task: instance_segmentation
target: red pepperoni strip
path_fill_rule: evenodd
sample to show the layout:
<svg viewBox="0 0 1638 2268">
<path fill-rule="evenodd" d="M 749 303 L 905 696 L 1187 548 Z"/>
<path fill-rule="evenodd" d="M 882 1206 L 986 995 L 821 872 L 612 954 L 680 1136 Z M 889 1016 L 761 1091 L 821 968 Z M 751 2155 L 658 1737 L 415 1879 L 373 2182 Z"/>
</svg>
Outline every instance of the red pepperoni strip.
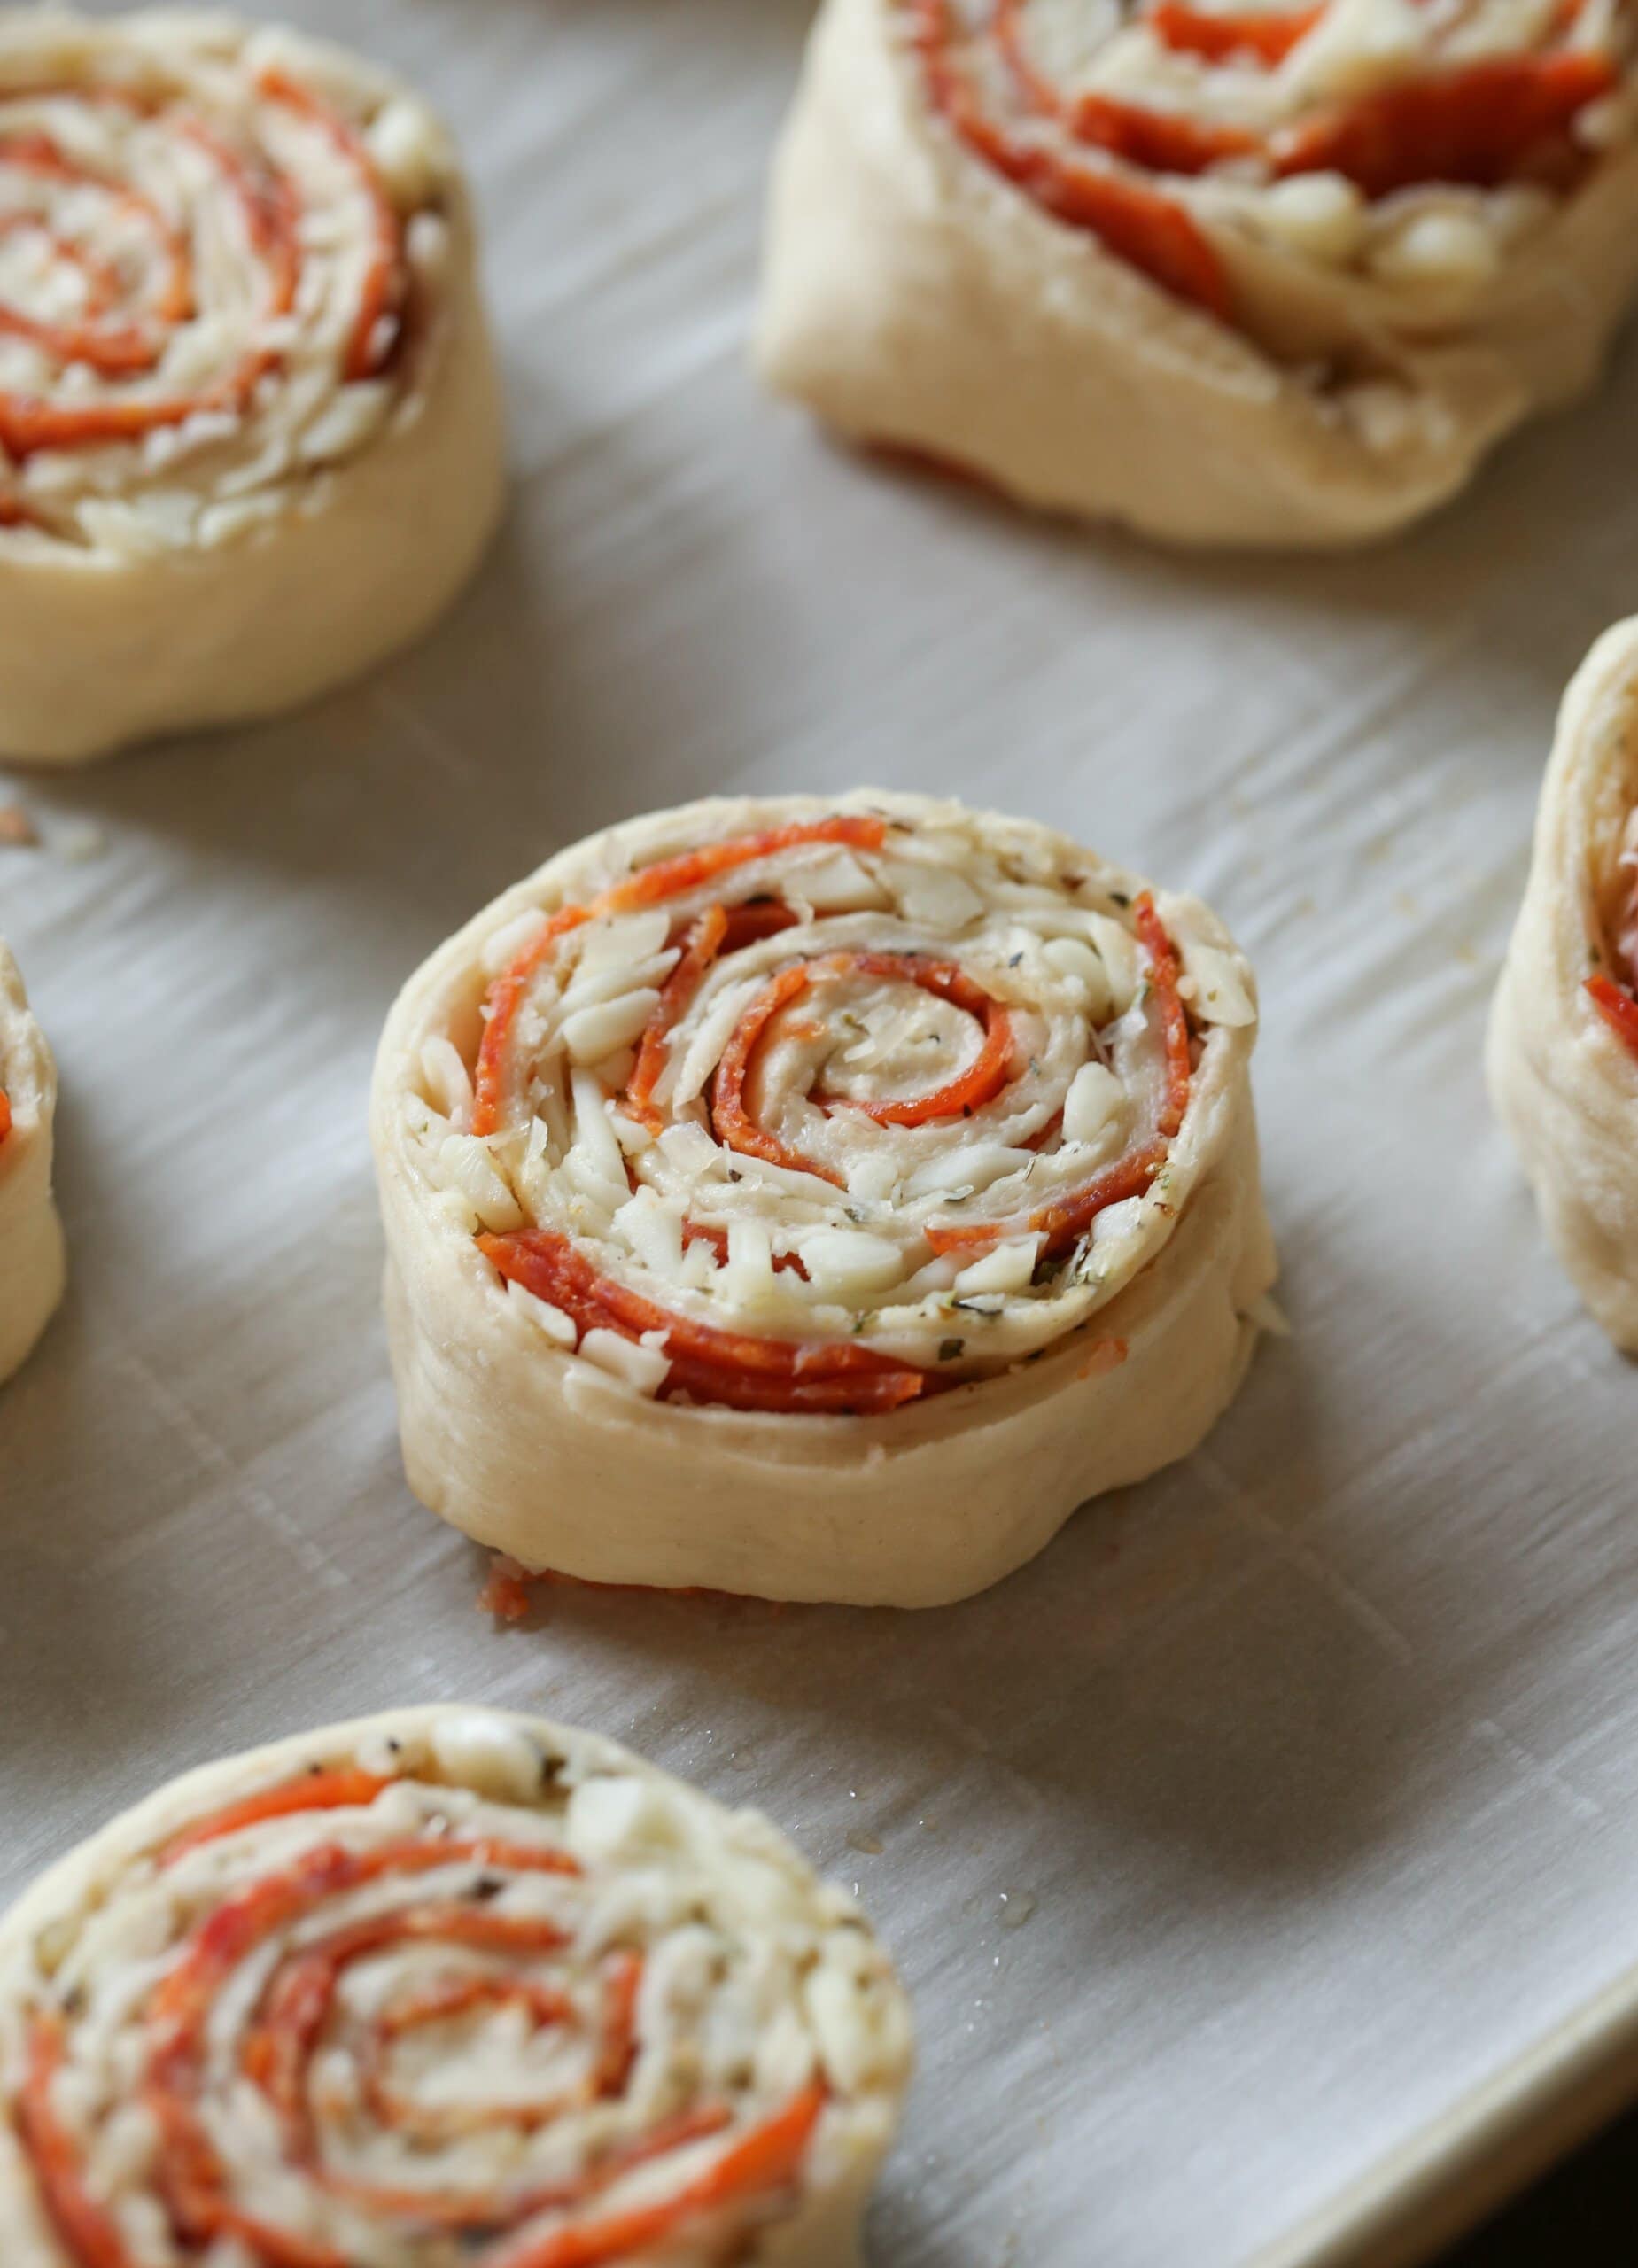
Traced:
<svg viewBox="0 0 1638 2268">
<path fill-rule="evenodd" d="M 942 1254 L 987 1248 L 1007 1236 L 1036 1235 L 1043 1239 L 1043 1256 L 1054 1258 L 1073 1248 L 1102 1210 L 1145 1192 L 1168 1158 L 1171 1140 L 1182 1128 L 1192 1083 L 1188 1019 L 1177 988 L 1181 972 L 1177 955 L 1147 892 L 1133 906 L 1134 925 L 1149 957 L 1151 984 L 1161 1026 L 1167 1061 L 1166 1088 L 1153 1137 L 1079 1189 L 1066 1192 L 1032 1213 L 1010 1221 L 929 1225 L 925 1232 L 934 1252 Z"/>
<path fill-rule="evenodd" d="M 591 919 L 659 905 L 737 868 L 791 848 L 821 842 L 877 850 L 886 838 L 886 821 L 870 817 L 842 816 L 811 822 L 799 822 L 710 845 L 647 866 L 583 905 L 567 907 L 550 917 L 511 967 L 491 988 L 486 1001 L 487 1019 L 475 1076 L 474 1133 L 484 1138 L 498 1130 L 501 1122 L 506 1060 L 514 1024 L 532 982 L 559 938 Z"/>
<path fill-rule="evenodd" d="M 792 1170 L 806 1172 L 837 1186 L 843 1185 L 840 1176 L 789 1147 L 759 1124 L 746 1102 L 745 1089 L 769 1025 L 784 1007 L 808 989 L 813 978 L 810 964 L 796 963 L 778 973 L 750 1003 L 719 1058 L 713 1090 L 711 1117 L 719 1141 L 736 1151 Z"/>
<path fill-rule="evenodd" d="M 1586 980 L 1585 988 L 1607 1025 L 1634 1055 L 1638 1055 L 1638 998 L 1600 971 Z"/>
<path fill-rule="evenodd" d="M 218 411 L 241 414 L 267 366 L 259 352 L 245 357 L 237 367 L 212 386 L 190 396 L 78 402 L 50 401 L 32 396 L 0 395 L 0 443 L 17 462 L 45 449 L 63 449 L 101 443 L 139 440 L 150 432 L 182 424 L 195 416 Z"/>
<path fill-rule="evenodd" d="M 1165 45 L 1177 52 L 1191 53 L 1216 63 L 1249 57 L 1272 66 L 1281 62 L 1318 23 L 1324 12 L 1324 5 L 1269 12 L 1207 12 L 1185 4 L 1185 0 L 1160 0 L 1145 19 Z"/>
<path fill-rule="evenodd" d="M 962 1073 L 938 1088 L 904 1100 L 875 1103 L 822 1095 L 815 1098 L 823 1107 L 855 1108 L 880 1123 L 916 1126 L 941 1117 L 966 1116 L 992 1099 L 1007 1084 L 1013 1049 L 1012 1021 L 1002 1006 L 951 965 L 901 954 L 850 951 L 793 966 L 775 975 L 749 1006 L 718 1062 L 710 1110 L 718 1139 L 736 1151 L 842 1185 L 834 1171 L 795 1150 L 759 1124 L 747 1101 L 746 1090 L 769 1027 L 780 1012 L 819 980 L 861 975 L 906 982 L 949 1001 L 983 1023 L 986 1034 L 982 1050 Z"/>
<path fill-rule="evenodd" d="M 656 1134 L 666 1122 L 653 1100 L 655 1089 L 666 1066 L 672 1032 L 687 1009 L 716 959 L 792 926 L 798 918 L 783 902 L 770 900 L 730 908 L 718 905 L 707 908 L 694 924 L 682 942 L 682 956 L 672 971 L 639 1045 L 638 1059 L 623 1099 L 626 1112 Z"/>
<path fill-rule="evenodd" d="M 300 206 L 294 187 L 283 173 L 245 157 L 199 120 L 189 120 L 182 129 L 211 157 L 238 203 L 251 247 L 267 264 L 268 274 L 267 312 L 274 315 L 287 314 L 295 305 L 300 274 L 299 228 Z"/>
<path fill-rule="evenodd" d="M 476 1066 L 472 1131 L 481 1138 L 498 1131 L 501 1120 L 506 1060 L 513 1027 L 534 977 L 559 939 L 593 918 L 590 907 L 567 907 L 548 918 L 528 946 L 491 987 L 486 1000 L 486 1021 Z"/>
<path fill-rule="evenodd" d="M 672 1031 L 687 1009 L 704 978 L 719 954 L 729 927 L 726 911 L 718 905 L 707 908 L 689 930 L 680 958 L 664 987 L 658 1004 L 640 1039 L 636 1064 L 625 1093 L 625 1107 L 637 1121 L 656 1135 L 665 1122 L 653 1100 L 654 1091 L 667 1062 Z"/>
<path fill-rule="evenodd" d="M 80 2268 L 135 2268 L 120 2232 L 90 2196 L 83 2182 L 75 2140 L 58 2121 L 52 2101 L 52 2089 L 66 2059 L 63 2025 L 55 2015 L 38 2014 L 29 2031 L 27 2070 L 16 2107 L 17 2131 L 47 2216 L 70 2259 Z"/>
<path fill-rule="evenodd" d="M 645 1964 L 635 1953 L 625 1953 L 615 1956 L 609 1981 L 609 1997 L 598 2065 L 594 2082 L 594 2092 L 603 2098 L 617 2098 L 625 2093 L 638 2052 L 637 2008 Z"/>
<path fill-rule="evenodd" d="M 1201 124 L 1176 111 L 1158 111 L 1100 93 L 1088 93 L 1067 106 L 1052 83 L 1033 66 L 1023 43 L 1022 19 L 1029 0 L 998 0 L 991 35 L 1024 101 L 1041 115 L 1061 121 L 1077 139 L 1102 148 L 1142 169 L 1186 175 L 1199 173 L 1226 158 L 1247 154 L 1259 148 L 1255 136 L 1227 126 Z"/>
<path fill-rule="evenodd" d="M 1025 43 L 1022 23 L 1029 0 L 996 0 L 990 34 L 1021 97 L 1029 107 L 1044 116 L 1060 117 L 1063 110 L 1056 87 L 1035 66 Z M 942 27 L 934 26 L 929 11 L 925 27 L 928 35 L 948 36 L 948 19 Z"/>
<path fill-rule="evenodd" d="M 1076 101 L 1068 119 L 1075 137 L 1106 150 L 1141 170 L 1188 176 L 1197 175 L 1228 159 L 1257 154 L 1261 146 L 1256 136 L 1229 125 L 1197 121 L 1180 112 L 1144 106 L 1099 93 L 1089 93 Z"/>
<path fill-rule="evenodd" d="M 1161 1014 L 1168 1064 L 1168 1087 L 1157 1130 L 1168 1140 L 1180 1130 L 1188 1105 L 1192 1078 L 1191 1039 L 1187 1017 L 1179 991 L 1181 967 L 1175 946 L 1161 921 L 1151 894 L 1145 891 L 1133 908 L 1134 926 L 1150 959 L 1151 977 Z"/>
<path fill-rule="evenodd" d="M 776 2194 L 796 2182 L 826 2101 L 825 2089 L 816 2081 L 784 2109 L 743 2136 L 675 2197 L 559 2230 L 504 2255 L 495 2268 L 599 2268 L 656 2249 L 687 2222 L 761 2196 Z"/>
<path fill-rule="evenodd" d="M 4 1090 L 0 1090 L 0 1144 L 4 1144 L 11 1133 L 13 1122 L 13 1114 L 8 1097 Z"/>
<path fill-rule="evenodd" d="M 816 1344 L 761 1339 L 722 1331 L 672 1313 L 598 1272 L 563 1234 L 537 1229 L 502 1236 L 481 1234 L 476 1241 L 501 1275 L 570 1316 L 579 1332 L 602 1327 L 636 1341 L 650 1332 L 664 1332 L 671 1368 L 662 1393 L 737 1409 L 832 1414 L 867 1414 L 894 1409 L 940 1386 L 936 1378 L 857 1343 Z"/>
<path fill-rule="evenodd" d="M 597 913 L 636 910 L 660 904 L 743 866 L 793 848 L 825 843 L 878 850 L 885 841 L 887 827 L 884 819 L 866 815 L 841 815 L 819 820 L 793 822 L 753 835 L 724 840 L 647 866 L 602 894 L 594 905 Z"/>
<path fill-rule="evenodd" d="M 1329 169 L 1342 173 L 1373 199 L 1416 184 L 1436 182 L 1493 188 L 1515 178 L 1535 152 L 1563 140 L 1580 109 L 1619 83 L 1619 68 L 1612 57 L 1579 51 L 1488 58 L 1383 90 L 1276 136 L 1271 149 L 1277 171 L 1283 175 Z"/>
<path fill-rule="evenodd" d="M 732 2124 L 732 2113 L 725 2104 L 709 2104 L 667 2121 L 640 2140 L 614 2151 L 579 2178 L 525 2194 L 498 2206 L 493 2198 L 476 2206 L 473 2197 L 416 2188 L 362 2187 L 332 2173 L 325 2175 L 325 2186 L 332 2193 L 370 2206 L 381 2217 L 420 2222 L 423 2225 L 465 2232 L 494 2226 L 502 2219 L 514 2225 L 547 2210 L 578 2210 L 637 2166 L 666 2155 L 689 2143 L 718 2134 Z"/>
<path fill-rule="evenodd" d="M 943 1086 L 904 1101 L 873 1102 L 846 1099 L 841 1106 L 859 1111 L 879 1123 L 913 1127 L 938 1119 L 969 1115 L 991 1099 L 1009 1083 L 1014 1043 L 1011 1018 L 1002 1005 L 952 965 L 906 955 L 858 951 L 830 956 L 814 967 L 814 975 L 869 975 L 905 982 L 947 1001 L 984 1025 L 984 1045 L 966 1068 Z M 833 1098 L 820 1097 L 830 1107 L 837 1107 Z"/>
<path fill-rule="evenodd" d="M 276 68 L 263 71 L 258 83 L 263 95 L 298 114 L 322 133 L 352 169 L 371 207 L 371 247 L 343 370 L 348 382 L 367 378 L 377 373 L 392 352 L 392 338 L 384 328 L 394 313 L 402 285 L 402 244 L 399 220 L 364 139 L 358 130 L 299 83 Z"/>
<path fill-rule="evenodd" d="M 1226 271 L 1207 238 L 1184 209 L 1145 183 L 1067 161 L 1044 148 L 1017 141 L 987 113 L 969 80 L 956 66 L 951 51 L 954 28 L 948 0 L 911 0 L 912 38 L 922 65 L 930 103 L 969 148 L 1067 223 L 1088 229 L 1110 251 L 1172 294 L 1226 321 L 1231 303 Z"/>
<path fill-rule="evenodd" d="M 276 1818 L 339 1808 L 367 1807 L 392 1781 L 347 1767 L 309 1774 L 298 1781 L 261 1791 L 210 1816 L 172 1838 L 160 1852 L 159 1864 L 168 1867 L 192 1850 L 246 1828 Z"/>
</svg>

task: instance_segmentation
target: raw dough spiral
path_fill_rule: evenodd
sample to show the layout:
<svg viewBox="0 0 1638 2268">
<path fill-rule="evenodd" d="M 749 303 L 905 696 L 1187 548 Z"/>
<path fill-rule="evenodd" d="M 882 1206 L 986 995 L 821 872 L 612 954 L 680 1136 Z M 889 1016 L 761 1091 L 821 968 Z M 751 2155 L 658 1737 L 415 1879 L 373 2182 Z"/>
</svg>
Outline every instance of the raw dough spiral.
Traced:
<svg viewBox="0 0 1638 2268">
<path fill-rule="evenodd" d="M 976 473 L 1029 503 L 1129 524 L 1183 542 L 1327 546 L 1360 541 L 1401 525 L 1453 494 L 1502 433 L 1589 386 L 1638 277 L 1638 145 L 1631 0 L 1289 0 L 1251 9 L 1206 0 L 827 0 L 774 177 L 759 359 L 769 380 L 855 438 L 927 454 Z"/>
<path fill-rule="evenodd" d="M 435 1510 L 524 1564 L 596 1580 L 911 1605 L 961 1596 L 1031 1557 L 1080 1501 L 1186 1453 L 1238 1385 L 1273 1265 L 1259 1190 L 1247 1069 L 1256 1017 L 1250 972 L 1215 919 L 1194 900 L 1158 896 L 1049 830 L 921 797 L 707 802 L 633 823 L 567 850 L 482 914 L 412 979 L 390 1017 L 378 1060 L 372 1119 L 389 1247 L 389 1322 L 410 1483 Z"/>
<path fill-rule="evenodd" d="M 51 1191 L 57 1075 L 51 1052 L 29 1007 L 19 972 L 5 944 L 0 940 L 0 1382 L 15 1371 L 31 1350 L 61 1298 L 65 1277 L 64 1241 Z"/>
<path fill-rule="evenodd" d="M 902 1992 L 852 1901 L 820 1884 L 781 1835 L 756 1813 L 729 1813 L 604 1739 L 534 1720 L 446 1706 L 395 1713 L 295 1740 L 189 1775 L 128 1813 L 42 1878 L 0 1930 L 0 2249 L 9 2268 L 581 2268 L 664 2261 L 668 2268 L 845 2268 L 908 2075 L 911 2027 Z"/>
<path fill-rule="evenodd" d="M 1522 1159 L 1554 1248 L 1595 1318 L 1619 1348 L 1638 1354 L 1638 618 L 1613 627 L 1595 646 L 1567 691 L 1542 788 L 1530 874 L 1495 998 L 1489 1035 L 1488 1073 L 1494 1103 Z"/>
<path fill-rule="evenodd" d="M 326 44 L 202 11 L 144 11 L 105 23 L 34 9 L 0 13 L 0 753 L 33 759 L 82 760 L 155 732 L 256 716 L 303 700 L 419 633 L 467 577 L 493 523 L 501 494 L 500 416 L 466 196 L 447 136 L 420 100 L 384 74 Z"/>
</svg>

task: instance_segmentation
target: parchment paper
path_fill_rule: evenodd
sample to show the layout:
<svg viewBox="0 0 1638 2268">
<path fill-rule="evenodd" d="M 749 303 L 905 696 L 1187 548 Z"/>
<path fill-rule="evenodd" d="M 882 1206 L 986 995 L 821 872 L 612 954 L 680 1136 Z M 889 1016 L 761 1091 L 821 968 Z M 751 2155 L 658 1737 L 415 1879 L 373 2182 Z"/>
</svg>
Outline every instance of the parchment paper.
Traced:
<svg viewBox="0 0 1638 2268">
<path fill-rule="evenodd" d="M 873 2231 L 881 2268 L 1231 2268 L 1278 2238 L 1638 1957 L 1638 1543 L 1632 1453 L 1638 1377 L 1609 1353 L 1554 1268 L 1480 1091 L 1479 1042 L 1559 689 L 1592 636 L 1638 601 L 1634 357 L 1595 402 L 1513 446 L 1471 498 L 1414 540 L 1347 563 L 1200 563 L 1056 529 L 854 462 L 755 392 L 742 364 L 765 160 L 809 12 L 797 0 L 304 0 L 289 12 L 414 74 L 453 116 L 476 171 L 510 382 L 516 485 L 510 523 L 472 595 L 421 649 L 337 699 L 270 728 L 164 749 L 81 777 L 17 776 L 45 845 L 0 851 L 0 913 L 61 1059 L 60 1175 L 74 1286 L 47 1343 L 0 1402 L 0 1894 L 162 1776 L 218 1752 L 361 1709 L 448 1696 L 545 1709 L 624 1736 L 726 1799 L 759 1803 L 866 1899 L 917 1995 L 923 2069 Z M 475 1604 L 483 1558 L 412 1501 L 400 1475 L 377 1293 L 381 1255 L 363 1119 L 372 1046 L 393 989 L 453 926 L 555 846 L 616 817 L 714 789 L 837 788 L 859 781 L 945 788 L 1049 820 L 1218 905 L 1261 967 L 1266 1011 L 1258 1088 L 1293 1339 L 1268 1348 L 1208 1450 L 1153 1485 L 1086 1511 L 1037 1565 L 977 1603 L 919 1618 L 551 1593 L 533 1627 L 498 1633 Z"/>
</svg>

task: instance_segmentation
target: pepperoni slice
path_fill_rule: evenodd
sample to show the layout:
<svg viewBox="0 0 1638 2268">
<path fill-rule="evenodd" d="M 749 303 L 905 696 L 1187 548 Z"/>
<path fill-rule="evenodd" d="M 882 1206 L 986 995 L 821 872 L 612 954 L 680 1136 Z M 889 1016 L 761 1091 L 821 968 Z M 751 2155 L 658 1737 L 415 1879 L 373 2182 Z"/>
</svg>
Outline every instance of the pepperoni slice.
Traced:
<svg viewBox="0 0 1638 2268">
<path fill-rule="evenodd" d="M 599 1273 L 564 1235 L 538 1229 L 504 1236 L 479 1235 L 477 1245 L 502 1276 L 572 1317 L 578 1332 L 609 1328 L 633 1340 L 662 1332 L 672 1367 L 662 1393 L 731 1408 L 827 1414 L 869 1414 L 896 1408 L 940 1386 L 943 1381 L 853 1341 L 838 1344 L 777 1340 L 730 1332 L 678 1316 Z"/>
<path fill-rule="evenodd" d="M 1638 999 L 1601 971 L 1586 979 L 1585 988 L 1602 1018 L 1618 1037 L 1638 1056 Z"/>
<path fill-rule="evenodd" d="M 1440 183 L 1491 188 L 1516 178 L 1542 147 L 1562 143 L 1580 111 L 1619 83 L 1619 71 L 1612 57 L 1580 50 L 1539 55 L 1491 57 L 1383 90 L 1274 137 L 1272 152 L 1276 171 L 1285 175 L 1324 170 L 1343 174 L 1373 199 L 1420 183 Z"/>
</svg>

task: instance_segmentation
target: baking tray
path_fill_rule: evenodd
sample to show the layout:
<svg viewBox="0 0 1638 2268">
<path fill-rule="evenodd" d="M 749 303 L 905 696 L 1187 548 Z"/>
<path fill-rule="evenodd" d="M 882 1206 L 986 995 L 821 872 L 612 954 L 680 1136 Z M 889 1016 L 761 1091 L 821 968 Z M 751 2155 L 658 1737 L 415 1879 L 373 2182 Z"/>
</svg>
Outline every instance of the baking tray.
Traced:
<svg viewBox="0 0 1638 2268">
<path fill-rule="evenodd" d="M 919 2000 L 922 2071 L 873 2228 L 881 2268 L 1222 2268 L 1412 2257 L 1616 2099 L 1631 2062 L 1638 1939 L 1638 1531 L 1632 1516 L 1633 1376 L 1585 1321 L 1547 1255 L 1480 1090 L 1479 1044 L 1559 689 L 1593 634 L 1638 600 L 1637 366 L 1629 353 L 1596 400 L 1512 446 L 1468 499 L 1408 542 L 1333 563 L 1189 560 L 1061 530 L 857 462 L 756 393 L 743 365 L 765 166 L 808 14 L 793 0 L 308 0 L 288 12 L 392 61 L 437 94 L 473 160 L 510 387 L 515 485 L 509 522 L 472 594 L 421 649 L 323 705 L 262 729 L 167 747 L 82 776 L 16 776 L 44 843 L 0 853 L 0 913 L 61 1058 L 60 1174 L 74 1288 L 43 1349 L 0 1402 L 0 1895 L 115 1807 L 187 1763 L 329 1718 L 445 1696 L 549 1710 L 629 1739 L 726 1799 L 761 1803 L 868 1903 Z M 623 814 L 715 789 L 838 788 L 861 781 L 950 789 L 1050 821 L 1219 905 L 1260 966 L 1266 1008 L 1257 1086 L 1293 1338 L 1264 1348 L 1242 1398 L 1201 1456 L 1080 1518 L 1035 1567 L 960 1609 L 912 1617 L 550 1591 L 530 1626 L 498 1632 L 476 1605 L 483 1557 L 415 1505 L 399 1473 L 377 1293 L 381 1254 L 363 1121 L 372 1045 L 394 987 L 445 933 L 556 845 Z"/>
</svg>

